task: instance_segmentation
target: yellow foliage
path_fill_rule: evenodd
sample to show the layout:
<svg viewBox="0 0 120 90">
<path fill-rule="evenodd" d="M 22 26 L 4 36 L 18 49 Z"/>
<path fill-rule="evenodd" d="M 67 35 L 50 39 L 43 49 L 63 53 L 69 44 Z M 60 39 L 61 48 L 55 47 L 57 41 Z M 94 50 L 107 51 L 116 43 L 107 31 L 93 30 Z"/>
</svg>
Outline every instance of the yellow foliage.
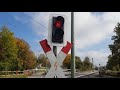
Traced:
<svg viewBox="0 0 120 90">
<path fill-rule="evenodd" d="M 65 64 L 69 65 L 67 64 L 70 64 L 71 56 L 71 54 L 68 54 L 64 60 L 63 62 L 63 66 Z"/>
</svg>

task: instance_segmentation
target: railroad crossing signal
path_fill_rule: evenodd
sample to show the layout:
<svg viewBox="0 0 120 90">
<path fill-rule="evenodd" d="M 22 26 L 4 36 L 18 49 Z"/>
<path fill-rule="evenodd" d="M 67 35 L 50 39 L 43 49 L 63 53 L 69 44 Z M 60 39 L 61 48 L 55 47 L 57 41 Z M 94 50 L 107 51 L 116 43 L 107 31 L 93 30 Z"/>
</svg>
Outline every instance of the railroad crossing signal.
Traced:
<svg viewBox="0 0 120 90">
<path fill-rule="evenodd" d="M 54 78 L 52 77 L 57 76 L 59 78 L 66 78 L 62 69 L 60 66 L 61 66 L 63 61 L 67 55 L 67 54 L 71 48 L 72 46 L 72 44 L 68 42 L 67 41 L 67 45 L 64 47 L 62 49 L 56 58 L 52 50 L 51 49 L 51 48 L 48 44 L 47 40 L 46 39 L 41 41 L 40 42 L 40 43 L 49 60 L 51 65 L 51 67 L 47 74 L 46 74 L 45 78 Z"/>
<path fill-rule="evenodd" d="M 52 22 L 53 20 L 52 27 L 52 42 L 55 43 L 63 43 L 64 31 L 64 18 L 61 16 L 56 16 L 58 17 L 53 17 Z"/>
<path fill-rule="evenodd" d="M 67 21 L 65 16 L 61 15 L 54 15 L 56 14 L 52 15 L 49 17 L 49 23 L 48 38 L 48 44 L 52 46 L 65 46 L 67 42 L 65 41 L 66 35 L 66 21 Z"/>
</svg>

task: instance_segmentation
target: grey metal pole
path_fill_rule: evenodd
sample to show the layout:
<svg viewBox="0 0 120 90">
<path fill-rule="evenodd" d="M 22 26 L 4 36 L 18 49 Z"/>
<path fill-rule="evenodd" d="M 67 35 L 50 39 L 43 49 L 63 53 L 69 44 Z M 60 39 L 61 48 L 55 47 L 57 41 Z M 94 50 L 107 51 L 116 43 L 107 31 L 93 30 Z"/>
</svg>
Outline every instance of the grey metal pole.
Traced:
<svg viewBox="0 0 120 90">
<path fill-rule="evenodd" d="M 75 78 L 75 59 L 74 46 L 74 12 L 71 12 L 71 41 L 72 45 L 71 52 L 71 78 Z"/>
<path fill-rule="evenodd" d="M 57 46 L 53 46 L 53 52 L 57 58 Z"/>
<path fill-rule="evenodd" d="M 57 58 L 57 46 L 53 46 L 53 52 Z M 54 77 L 55 78 L 57 78 L 56 74 Z"/>
</svg>

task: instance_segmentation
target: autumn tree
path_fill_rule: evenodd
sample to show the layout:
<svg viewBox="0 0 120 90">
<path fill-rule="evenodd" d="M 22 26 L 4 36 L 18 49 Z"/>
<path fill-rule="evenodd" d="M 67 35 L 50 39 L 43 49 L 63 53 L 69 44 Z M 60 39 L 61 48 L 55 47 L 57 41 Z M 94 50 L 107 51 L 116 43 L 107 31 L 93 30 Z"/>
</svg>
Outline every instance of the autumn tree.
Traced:
<svg viewBox="0 0 120 90">
<path fill-rule="evenodd" d="M 37 61 L 35 56 L 33 52 L 30 50 L 30 46 L 29 45 L 26 41 L 22 39 L 16 38 L 16 41 L 18 42 L 16 42 L 18 50 L 18 68 L 21 70 L 26 69 L 30 69 L 35 68 L 36 64 L 36 60 Z"/>
<path fill-rule="evenodd" d="M 14 35 L 14 33 L 10 32 L 10 30 L 5 26 L 1 28 L 0 37 L 0 62 L 1 66 L 0 64 L 0 69 L 11 70 L 15 70 L 17 67 L 17 54 L 18 50 L 16 45 L 16 41 Z"/>
<path fill-rule="evenodd" d="M 114 29 L 115 34 L 114 37 L 113 35 L 111 39 L 113 40 L 113 44 L 110 44 L 109 46 L 111 53 L 112 54 L 108 56 L 108 58 L 107 67 L 106 65 L 107 69 L 111 70 L 115 70 L 119 71 L 120 69 L 120 50 L 119 52 L 120 46 L 120 23 L 118 23 L 116 27 Z"/>
<path fill-rule="evenodd" d="M 28 43 L 22 39 L 16 38 L 14 35 L 14 33 L 10 32 L 10 30 L 6 27 L 5 26 L 1 28 L 0 35 L 0 70 L 19 70 L 30 69 L 35 68 L 36 64 L 36 58 L 34 54 L 30 49 L 30 47 Z"/>
<path fill-rule="evenodd" d="M 71 54 L 68 54 L 64 60 L 63 63 L 63 68 L 66 68 L 70 69 L 70 66 Z"/>
</svg>

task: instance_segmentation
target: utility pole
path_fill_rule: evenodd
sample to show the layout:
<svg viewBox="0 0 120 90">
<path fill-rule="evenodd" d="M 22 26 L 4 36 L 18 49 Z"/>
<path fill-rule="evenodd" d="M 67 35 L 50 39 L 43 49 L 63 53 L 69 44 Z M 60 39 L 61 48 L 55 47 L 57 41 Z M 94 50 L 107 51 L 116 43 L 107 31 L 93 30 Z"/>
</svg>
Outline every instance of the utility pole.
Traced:
<svg viewBox="0 0 120 90">
<path fill-rule="evenodd" d="M 93 57 L 92 60 L 92 70 L 94 73 L 94 68 Z"/>
<path fill-rule="evenodd" d="M 74 12 L 71 12 L 71 41 L 72 45 L 71 52 L 71 78 L 75 78 L 75 59 L 74 46 L 74 42 L 75 44 L 74 39 Z"/>
</svg>

